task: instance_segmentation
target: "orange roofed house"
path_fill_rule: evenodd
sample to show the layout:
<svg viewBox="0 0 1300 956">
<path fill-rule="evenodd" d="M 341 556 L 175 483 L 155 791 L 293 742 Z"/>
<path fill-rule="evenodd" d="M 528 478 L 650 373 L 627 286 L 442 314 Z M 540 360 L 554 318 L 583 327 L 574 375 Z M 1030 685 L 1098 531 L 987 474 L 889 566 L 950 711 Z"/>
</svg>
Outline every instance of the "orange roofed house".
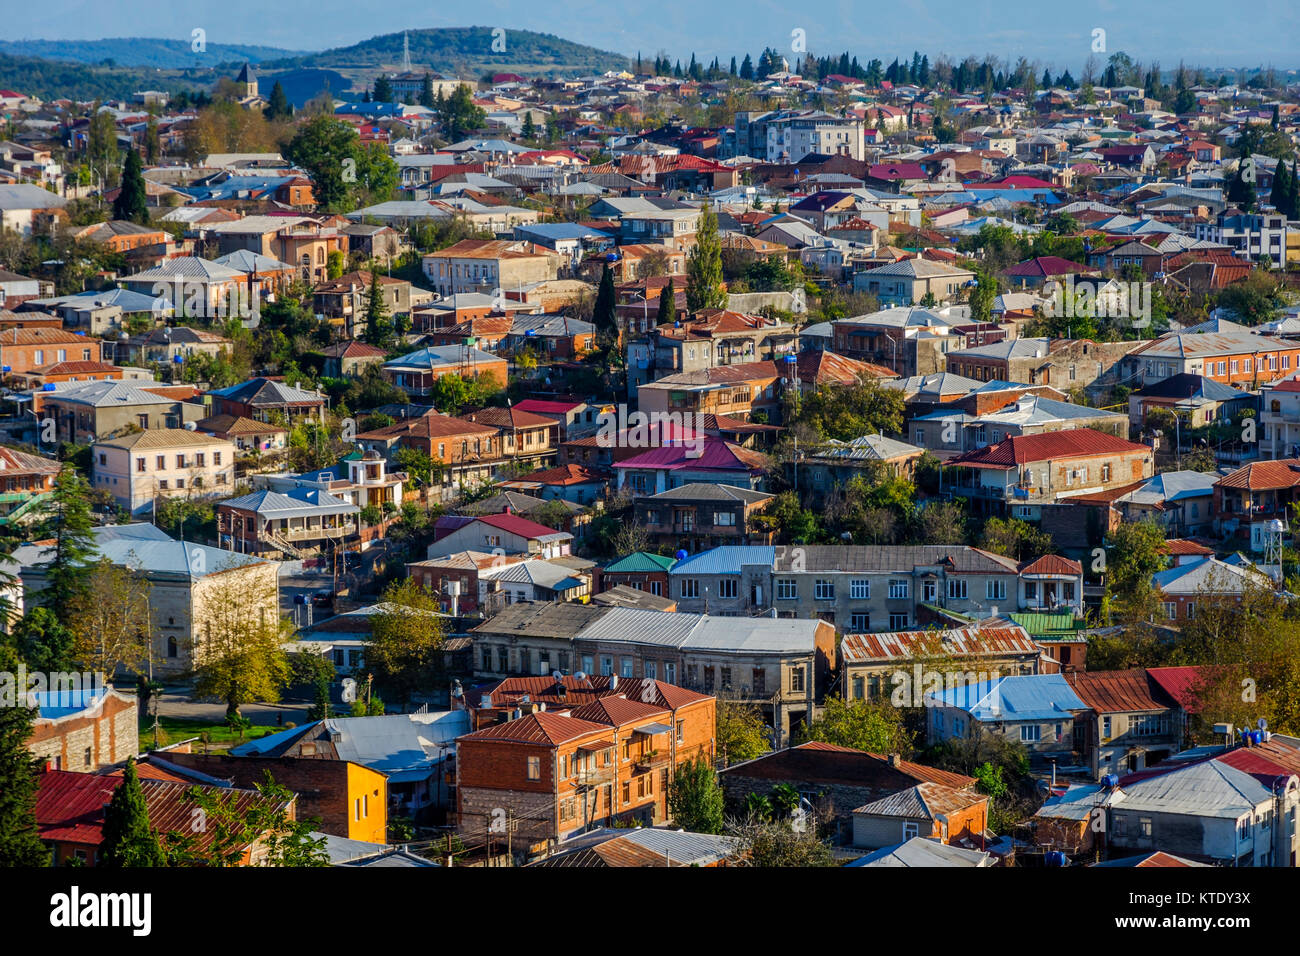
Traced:
<svg viewBox="0 0 1300 956">
<path fill-rule="evenodd" d="M 948 464 L 957 474 L 954 482 L 945 481 L 945 490 L 954 496 L 972 499 L 979 513 L 1010 516 L 1034 522 L 1042 517 L 1042 506 L 1075 496 L 1093 494 L 1153 477 L 1154 455 L 1152 448 L 1086 427 L 1033 435 L 1014 436 L 951 459 Z"/>
<path fill-rule="evenodd" d="M 656 680 L 605 678 L 599 691 L 586 676 L 559 679 L 539 678 L 537 693 L 551 695 L 536 702 L 532 694 L 515 694 L 510 718 L 457 739 L 458 827 L 464 839 L 495 839 L 513 831 L 514 849 L 526 849 L 618 822 L 651 825 L 668 822 L 667 789 L 677 767 L 698 758 L 712 763 L 715 745 L 715 698 Z M 471 703 L 489 708 L 509 697 L 511 678 Z"/>
<path fill-rule="evenodd" d="M 423 256 L 423 271 L 435 290 L 443 296 L 472 292 L 495 295 L 497 289 L 507 292 L 539 282 L 556 279 L 561 261 L 558 254 L 532 243 L 520 241 L 465 239 L 448 248 Z"/>
</svg>

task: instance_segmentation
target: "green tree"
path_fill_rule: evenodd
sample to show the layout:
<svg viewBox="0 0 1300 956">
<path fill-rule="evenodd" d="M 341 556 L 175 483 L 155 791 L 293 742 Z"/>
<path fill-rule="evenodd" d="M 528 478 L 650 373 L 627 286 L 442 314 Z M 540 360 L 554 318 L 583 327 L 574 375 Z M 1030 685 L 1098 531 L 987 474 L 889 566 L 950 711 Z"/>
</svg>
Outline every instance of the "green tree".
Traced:
<svg viewBox="0 0 1300 956">
<path fill-rule="evenodd" d="M 721 257 L 721 242 L 719 236 L 717 218 L 709 203 L 705 200 L 699 217 L 694 245 L 688 256 L 686 297 L 688 311 L 694 313 L 702 309 L 723 308 L 726 303 L 726 298 Z"/>
<path fill-rule="evenodd" d="M 146 185 L 142 173 L 142 164 L 139 152 L 132 148 L 127 154 L 123 169 L 121 184 L 118 195 L 114 203 L 113 218 L 145 225 L 149 220 L 147 205 Z"/>
<path fill-rule="evenodd" d="M 848 747 L 876 754 L 909 754 L 913 747 L 912 735 L 906 728 L 902 712 L 887 702 L 849 701 L 837 696 L 828 696 L 822 716 L 809 723 L 799 735 L 800 742 L 817 741 Z"/>
<path fill-rule="evenodd" d="M 244 801 L 242 793 L 228 789 L 191 787 L 183 797 L 204 822 L 202 832 L 172 832 L 167 835 L 167 852 L 171 864 L 185 866 L 228 867 L 241 865 L 246 851 L 256 844 L 264 853 L 260 865 L 275 867 L 321 867 L 330 865 L 325 839 L 312 836 L 320 821 L 312 819 L 293 820 L 288 811 L 296 796 L 285 787 L 277 785 L 268 770 L 264 782 L 256 786 L 260 800 Z"/>
<path fill-rule="evenodd" d="M 196 638 L 192 650 L 196 665 L 195 696 L 216 698 L 225 701 L 227 716 L 239 716 L 241 706 L 252 701 L 276 702 L 291 676 L 289 661 L 282 645 L 291 638 L 292 627 L 275 612 L 265 613 L 268 608 L 277 608 L 278 596 L 275 580 L 239 572 L 237 564 L 213 574 L 214 583 L 206 601 L 202 632 Z"/>
<path fill-rule="evenodd" d="M 158 123 L 156 117 L 151 116 L 146 125 L 145 142 L 145 161 L 151 165 L 157 164 L 162 156 L 162 151 Z"/>
<path fill-rule="evenodd" d="M 755 821 L 733 828 L 732 833 L 738 838 L 737 865 L 762 868 L 817 868 L 838 866 L 831 848 L 810 829 L 797 833 L 787 821 Z"/>
<path fill-rule="evenodd" d="M 373 202 L 388 200 L 397 186 L 399 175 L 396 164 L 379 143 L 363 144 L 356 130 L 328 114 L 319 114 L 301 126 L 283 150 L 285 157 L 308 172 L 312 182 L 316 201 L 320 210 L 328 212 L 350 212 L 363 199 Z"/>
<path fill-rule="evenodd" d="M 369 344 L 385 348 L 392 344 L 395 332 L 388 307 L 384 299 L 384 293 L 378 269 L 372 267 L 370 274 L 370 282 L 368 291 L 365 297 L 365 326 L 362 339 Z"/>
<path fill-rule="evenodd" d="M 371 638 L 366 650 L 366 663 L 382 686 L 393 690 L 399 700 L 405 705 L 416 691 L 427 688 L 442 677 L 441 649 L 447 636 L 438 596 L 426 590 L 411 577 L 392 582 L 384 593 L 377 613 L 371 614 Z"/>
<path fill-rule="evenodd" d="M 49 499 L 45 502 L 42 517 L 44 536 L 53 538 L 51 559 L 45 569 L 46 585 L 40 596 L 42 603 L 52 611 L 60 621 L 68 622 L 75 600 L 85 592 L 88 581 L 88 570 L 93 556 L 97 553 L 90 507 L 90 486 L 73 466 L 65 464 L 59 472 Z"/>
<path fill-rule="evenodd" d="M 771 750 L 769 729 L 765 723 L 761 712 L 756 706 L 720 696 L 716 701 L 716 748 L 723 766 L 727 766 L 759 757 Z"/>
<path fill-rule="evenodd" d="M 1052 551 L 1052 541 L 1049 534 L 1017 518 L 989 518 L 985 522 L 979 538 L 979 546 L 985 550 L 1021 561 L 1033 560 Z"/>
<path fill-rule="evenodd" d="M 592 321 L 600 335 L 609 336 L 615 333 L 617 329 L 617 324 L 615 312 L 616 296 L 613 279 L 613 275 L 607 263 L 603 267 L 593 310 Z"/>
<path fill-rule="evenodd" d="M 11 626 L 8 640 L 11 646 L 32 669 L 46 672 L 73 671 L 77 666 L 74 652 L 76 637 L 73 631 L 64 625 L 50 608 L 36 605 Z"/>
<path fill-rule="evenodd" d="M 1118 602 L 1119 610 L 1134 619 L 1146 619 L 1154 599 L 1151 580 L 1153 575 L 1166 567 L 1165 533 L 1162 527 L 1153 520 L 1121 523 L 1111 535 L 1106 550 L 1106 582 L 1109 595 Z"/>
<path fill-rule="evenodd" d="M 444 137 L 453 142 L 463 139 L 468 133 L 482 128 L 486 121 L 486 112 L 474 103 L 472 89 L 466 84 L 460 84 L 450 96 L 445 98 L 437 109 L 438 118 Z"/>
<path fill-rule="evenodd" d="M 408 446 L 400 446 L 394 456 L 394 460 L 400 470 L 404 471 L 419 485 L 427 487 L 436 481 L 441 481 L 443 474 L 443 463 L 433 459 L 421 449 Z"/>
<path fill-rule="evenodd" d="M 264 112 L 264 116 L 269 120 L 290 119 L 293 114 L 293 108 L 289 103 L 281 83 L 278 79 L 274 84 L 268 101 L 268 105 Z"/>
<path fill-rule="evenodd" d="M 669 815 L 678 826 L 689 832 L 719 834 L 723 831 L 725 798 L 714 770 L 703 758 L 678 765 L 669 787 L 668 800 Z"/>
<path fill-rule="evenodd" d="M 906 405 L 902 391 L 884 387 L 877 379 L 865 377 L 853 385 L 827 385 L 802 398 L 796 419 L 798 423 L 810 426 L 821 438 L 846 441 L 877 433 L 896 433 L 901 430 Z"/>
<path fill-rule="evenodd" d="M 165 866 L 165 859 L 160 843 L 150 824 L 147 805 L 137 772 L 134 756 L 127 759 L 122 781 L 118 786 L 104 812 L 103 839 L 96 865 L 112 868 Z"/>
<path fill-rule="evenodd" d="M 0 868 L 48 866 L 50 853 L 40 839 L 35 811 L 42 763 L 27 747 L 36 714 L 33 708 L 23 706 L 15 699 L 2 702 L 0 709 L 0 794 Z M 0 671 L 14 674 L 18 670 L 20 658 L 12 648 L 0 644 Z M 16 693 L 24 692 L 26 688 L 15 688 Z"/>
<path fill-rule="evenodd" d="M 375 81 L 372 94 L 374 103 L 390 103 L 394 101 L 394 95 L 390 79 L 386 74 L 381 74 Z"/>
<path fill-rule="evenodd" d="M 521 128 L 521 138 L 526 142 L 532 142 L 536 137 L 536 127 L 532 118 L 532 111 L 528 110 L 525 115 Z"/>
<path fill-rule="evenodd" d="M 656 326 L 671 325 L 675 318 L 675 297 L 674 280 L 670 277 L 669 281 L 660 293 L 656 318 Z"/>
<path fill-rule="evenodd" d="M 436 105 L 436 99 L 434 93 L 431 73 L 426 71 L 423 78 L 420 96 L 418 101 L 419 105 L 427 109 L 433 110 Z"/>
</svg>

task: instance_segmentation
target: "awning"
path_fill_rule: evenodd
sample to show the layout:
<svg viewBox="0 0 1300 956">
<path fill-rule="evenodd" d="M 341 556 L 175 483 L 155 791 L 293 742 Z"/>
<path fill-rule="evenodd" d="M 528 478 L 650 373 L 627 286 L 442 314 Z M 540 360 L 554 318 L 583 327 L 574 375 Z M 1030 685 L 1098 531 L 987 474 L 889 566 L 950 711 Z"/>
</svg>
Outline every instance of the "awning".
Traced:
<svg viewBox="0 0 1300 956">
<path fill-rule="evenodd" d="M 672 732 L 674 728 L 670 725 L 659 723 L 651 723 L 634 729 L 633 733 L 651 736 L 662 733 Z"/>
<path fill-rule="evenodd" d="M 612 742 L 603 741 L 578 745 L 577 750 L 585 752 L 597 753 L 611 749 L 614 746 Z"/>
</svg>

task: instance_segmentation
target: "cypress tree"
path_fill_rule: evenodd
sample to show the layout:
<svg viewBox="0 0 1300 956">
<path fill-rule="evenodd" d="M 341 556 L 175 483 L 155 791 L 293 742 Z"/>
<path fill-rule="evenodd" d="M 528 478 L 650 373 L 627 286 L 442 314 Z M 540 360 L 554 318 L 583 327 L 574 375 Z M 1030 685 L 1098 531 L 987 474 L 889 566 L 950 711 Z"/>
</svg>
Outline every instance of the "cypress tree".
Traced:
<svg viewBox="0 0 1300 956">
<path fill-rule="evenodd" d="M 702 309 L 722 308 L 726 301 L 717 218 L 706 200 L 702 209 L 696 234 L 696 242 L 688 257 L 686 294 L 688 311 L 694 313 Z"/>
<path fill-rule="evenodd" d="M 128 153 L 124 164 L 121 184 L 119 193 L 114 203 L 113 214 L 114 219 L 143 224 L 148 222 L 147 198 L 145 182 L 142 173 L 142 162 L 138 151 L 133 148 Z"/>
<path fill-rule="evenodd" d="M 524 141 L 532 141 L 536 135 L 536 128 L 532 118 L 531 109 L 525 115 L 521 130 L 521 135 Z"/>
<path fill-rule="evenodd" d="M 41 603 L 52 611 L 60 621 L 67 622 L 72 603 L 85 591 L 90 564 L 97 551 L 89 502 L 90 487 L 71 464 L 65 464 L 56 478 L 53 491 L 45 504 L 43 517 L 54 541 L 52 558 L 46 569 L 46 587 L 41 593 Z"/>
<path fill-rule="evenodd" d="M 158 840 L 150 825 L 147 806 L 137 773 L 135 760 L 133 756 L 127 760 L 122 783 L 116 789 L 104 814 L 103 837 L 98 865 L 112 868 L 165 866 L 165 859 Z"/>
<path fill-rule="evenodd" d="M 392 342 L 393 325 L 389 319 L 390 314 L 383 298 L 383 291 L 378 271 L 372 264 L 370 285 L 366 298 L 366 325 L 363 334 L 364 341 L 375 346 L 386 347 Z"/>
<path fill-rule="evenodd" d="M 660 294 L 656 319 L 656 325 L 670 324 L 674 321 L 675 313 L 675 292 L 673 279 L 670 277 L 669 281 Z"/>
<path fill-rule="evenodd" d="M 1278 212 L 1284 215 L 1288 215 L 1290 195 L 1289 173 L 1285 163 L 1279 159 L 1276 169 L 1271 192 L 1271 201 Z"/>
<path fill-rule="evenodd" d="M 375 102 L 382 103 L 389 103 L 393 101 L 393 92 L 390 80 L 386 75 L 381 74 L 375 81 L 373 95 Z"/>
<path fill-rule="evenodd" d="M 265 114 L 270 119 L 286 119 L 292 116 L 293 111 L 281 84 L 277 79 L 272 89 Z"/>
<path fill-rule="evenodd" d="M 49 851 L 40 840 L 35 813 L 42 761 L 32 755 L 27 746 L 36 712 L 28 706 L 13 706 L 16 701 L 0 707 L 0 779 L 5 783 L 0 788 L 0 867 L 43 867 L 49 864 Z M 18 669 L 19 657 L 9 647 L 0 647 L 0 668 L 12 673 Z"/>
<path fill-rule="evenodd" d="M 432 77 L 430 73 L 426 72 L 423 78 L 422 87 L 419 99 L 419 105 L 431 110 L 435 108 L 435 97 L 433 92 Z"/>
<path fill-rule="evenodd" d="M 607 263 L 603 267 L 593 312 L 593 322 L 599 333 L 608 333 L 617 331 L 615 313 L 616 297 L 612 273 Z"/>
</svg>

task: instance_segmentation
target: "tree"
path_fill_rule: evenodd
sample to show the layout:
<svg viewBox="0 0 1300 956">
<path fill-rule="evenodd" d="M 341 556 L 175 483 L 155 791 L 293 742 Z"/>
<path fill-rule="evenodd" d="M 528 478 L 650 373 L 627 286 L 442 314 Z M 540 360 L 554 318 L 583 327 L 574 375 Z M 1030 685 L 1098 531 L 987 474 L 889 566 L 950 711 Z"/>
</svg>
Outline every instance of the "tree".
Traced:
<svg viewBox="0 0 1300 956">
<path fill-rule="evenodd" d="M 8 701 L 0 710 L 0 794 L 0 868 L 48 866 L 50 854 L 40 838 L 35 812 L 41 772 L 43 761 L 27 748 L 35 717 L 35 710 L 26 706 L 14 706 L 18 701 Z M 14 675 L 19 668 L 20 658 L 12 648 L 0 645 L 0 670 Z M 15 688 L 20 694 L 26 688 Z"/>
<path fill-rule="evenodd" d="M 388 307 L 384 300 L 384 293 L 378 269 L 372 267 L 370 274 L 370 284 L 365 299 L 365 327 L 362 340 L 369 344 L 386 348 L 392 343 L 395 332 Z"/>
<path fill-rule="evenodd" d="M 288 810 L 296 796 L 286 788 L 277 785 L 268 770 L 264 782 L 255 786 L 260 799 L 249 801 L 238 791 L 194 786 L 185 792 L 184 799 L 204 826 L 200 832 L 172 832 L 167 835 L 169 861 L 175 865 L 217 867 L 240 866 L 246 852 L 255 845 L 261 848 L 261 855 L 253 860 L 262 866 L 279 867 L 317 867 L 330 865 L 325 839 L 312 837 L 319 821 L 313 819 L 293 820 Z"/>
<path fill-rule="evenodd" d="M 421 91 L 418 102 L 420 106 L 424 107 L 431 110 L 435 109 L 436 104 L 436 100 L 433 89 L 432 76 L 427 70 L 423 77 Z"/>
<path fill-rule="evenodd" d="M 379 103 L 391 103 L 395 99 L 391 82 L 387 75 L 382 73 L 376 79 L 373 88 L 373 101 Z"/>
<path fill-rule="evenodd" d="M 281 83 L 278 79 L 274 84 L 268 101 L 268 105 L 264 112 L 264 116 L 269 120 L 290 119 L 293 114 L 293 108 L 289 103 Z"/>
<path fill-rule="evenodd" d="M 732 828 L 731 833 L 738 838 L 737 865 L 765 868 L 782 868 L 835 867 L 839 865 L 830 847 L 810 829 L 797 833 L 788 822 L 755 820 Z"/>
<path fill-rule="evenodd" d="M 408 446 L 400 446 L 393 457 L 397 466 L 420 485 L 427 487 L 436 481 L 442 480 L 444 470 L 442 461 L 436 461 L 421 449 Z"/>
<path fill-rule="evenodd" d="M 366 663 L 382 686 L 392 689 L 403 704 L 407 703 L 415 691 L 426 688 L 441 677 L 441 651 L 446 635 L 438 596 L 426 590 L 411 577 L 392 582 L 384 592 L 378 611 L 371 615 L 371 638 L 366 650 Z"/>
<path fill-rule="evenodd" d="M 113 218 L 143 224 L 148 222 L 147 196 L 145 183 L 142 173 L 142 164 L 139 152 L 132 148 L 127 154 L 123 169 L 121 184 L 118 195 L 114 203 Z"/>
<path fill-rule="evenodd" d="M 689 832 L 719 834 L 723 831 L 725 798 L 714 770 L 702 757 L 681 764 L 676 768 L 668 793 L 668 813 L 677 826 Z"/>
<path fill-rule="evenodd" d="M 968 508 L 964 501 L 957 500 L 951 501 L 928 500 L 925 507 L 917 509 L 915 539 L 919 544 L 962 544 L 967 540 L 966 528 L 968 517 Z"/>
<path fill-rule="evenodd" d="M 474 103 L 472 91 L 467 84 L 459 84 L 451 95 L 443 100 L 436 110 L 444 136 L 453 142 L 464 138 L 468 133 L 480 129 L 486 122 L 486 112 Z"/>
<path fill-rule="evenodd" d="M 52 611 L 60 621 L 68 621 L 75 600 L 84 593 L 87 585 L 87 572 L 91 557 L 97 553 L 89 502 L 90 490 L 88 483 L 70 464 L 65 464 L 56 478 L 53 490 L 43 509 L 42 520 L 44 536 L 54 538 L 52 557 L 45 570 L 46 586 L 41 593 L 41 602 Z"/>
<path fill-rule="evenodd" d="M 74 649 L 76 639 L 73 631 L 64 625 L 49 607 L 35 606 L 10 627 L 9 643 L 31 669 L 47 672 L 74 671 L 76 664 Z"/>
<path fill-rule="evenodd" d="M 724 766 L 753 759 L 771 751 L 770 731 L 763 719 L 761 711 L 754 705 L 720 696 L 716 701 L 716 748 Z"/>
<path fill-rule="evenodd" d="M 1021 561 L 1033 560 L 1052 551 L 1052 541 L 1050 535 L 1020 519 L 1012 518 L 1003 519 L 994 517 L 986 520 L 980 535 L 979 546 L 985 550 Z"/>
<path fill-rule="evenodd" d="M 85 590 L 74 599 L 69 609 L 68 626 L 75 636 L 74 652 L 78 661 L 93 670 L 111 676 L 122 667 L 141 674 L 150 655 L 149 601 L 151 586 L 144 574 L 130 567 L 116 565 L 107 557 L 103 557 L 89 569 Z"/>
<path fill-rule="evenodd" d="M 612 273 L 607 263 L 602 268 L 601 276 L 592 317 L 592 321 L 599 334 L 608 336 L 617 333 L 617 324 L 615 312 L 616 296 Z"/>
<path fill-rule="evenodd" d="M 670 277 L 669 282 L 661 291 L 659 298 L 656 319 L 656 326 L 671 325 L 676 317 L 674 280 Z"/>
<path fill-rule="evenodd" d="M 349 212 L 359 205 L 362 198 L 375 202 L 389 199 L 398 184 L 399 174 L 396 164 L 379 143 L 363 144 L 356 130 L 328 114 L 319 114 L 301 126 L 283 150 L 285 157 L 308 172 L 319 209 L 323 211 Z"/>
<path fill-rule="evenodd" d="M 136 768 L 136 762 L 133 756 L 127 759 L 122 781 L 118 786 L 104 812 L 103 839 L 97 861 L 98 866 L 113 868 L 165 866 L 165 859 L 160 843 L 150 824 L 147 806 Z"/>
<path fill-rule="evenodd" d="M 909 754 L 913 747 L 912 736 L 905 727 L 902 712 L 887 702 L 872 702 L 861 700 L 846 701 L 843 697 L 828 696 L 822 716 L 808 724 L 800 735 L 800 742 L 817 741 L 843 746 L 878 754 Z"/>
<path fill-rule="evenodd" d="M 151 116 L 146 125 L 145 142 L 145 161 L 152 166 L 160 161 L 162 154 L 158 123 L 156 117 Z"/>
<path fill-rule="evenodd" d="M 526 142 L 532 142 L 536 136 L 536 128 L 532 116 L 532 111 L 528 110 L 525 115 L 521 128 L 521 138 Z"/>
<path fill-rule="evenodd" d="M 722 308 L 726 303 L 726 295 L 721 258 L 721 244 L 718 232 L 718 220 L 709 203 L 705 200 L 698 222 L 695 244 L 688 255 L 686 296 L 688 312 L 693 313 L 703 309 Z"/>
<path fill-rule="evenodd" d="M 291 637 L 292 627 L 274 611 L 268 615 L 265 611 L 278 606 L 276 580 L 261 573 L 254 576 L 233 565 L 208 576 L 215 580 L 203 604 L 202 633 L 192 649 L 196 672 L 195 697 L 215 697 L 226 702 L 228 716 L 238 716 L 242 705 L 254 700 L 276 701 L 292 674 L 283 645 Z"/>
<path fill-rule="evenodd" d="M 1247 157 L 1237 164 L 1237 168 L 1229 182 L 1226 199 L 1245 212 L 1252 212 L 1258 203 L 1255 181 L 1255 177 L 1246 171 L 1254 169 L 1254 162 Z"/>
<path fill-rule="evenodd" d="M 1153 600 L 1151 577 L 1165 567 L 1165 531 L 1154 520 L 1146 519 L 1138 522 L 1124 522 L 1113 532 L 1108 543 L 1106 565 L 1108 593 L 1119 602 L 1120 610 L 1135 619 L 1146 619 Z"/>
<path fill-rule="evenodd" d="M 802 399 L 796 418 L 796 422 L 812 427 L 820 438 L 847 441 L 867 435 L 881 433 L 896 433 L 902 428 L 905 403 L 901 390 L 885 388 L 878 379 L 864 377 L 854 385 L 833 384 L 821 387 Z"/>
</svg>

